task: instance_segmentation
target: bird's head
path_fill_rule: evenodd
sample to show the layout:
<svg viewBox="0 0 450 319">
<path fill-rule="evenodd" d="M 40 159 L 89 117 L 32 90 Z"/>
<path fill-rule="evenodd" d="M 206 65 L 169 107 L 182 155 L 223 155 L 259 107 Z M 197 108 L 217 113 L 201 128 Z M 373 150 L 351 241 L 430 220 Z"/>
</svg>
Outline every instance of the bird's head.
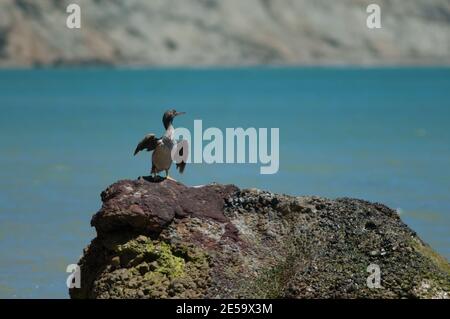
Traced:
<svg viewBox="0 0 450 319">
<path fill-rule="evenodd" d="M 174 118 L 179 115 L 185 114 L 185 112 L 178 112 L 174 109 L 170 109 L 165 112 L 163 116 L 163 123 L 165 128 L 167 129 L 172 123 Z"/>
</svg>

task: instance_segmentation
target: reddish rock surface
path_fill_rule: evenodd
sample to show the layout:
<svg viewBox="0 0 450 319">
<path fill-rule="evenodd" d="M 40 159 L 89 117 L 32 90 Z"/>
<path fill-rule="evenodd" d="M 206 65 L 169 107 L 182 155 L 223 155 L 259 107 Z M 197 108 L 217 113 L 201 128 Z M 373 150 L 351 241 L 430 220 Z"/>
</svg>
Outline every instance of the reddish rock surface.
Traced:
<svg viewBox="0 0 450 319">
<path fill-rule="evenodd" d="M 99 212 L 93 216 L 91 224 L 100 236 L 104 233 L 123 230 L 131 230 L 158 234 L 167 225 L 175 218 L 181 218 L 189 216 L 203 218 L 208 218 L 220 222 L 224 222 L 228 220 L 223 214 L 224 199 L 229 197 L 239 189 L 232 185 L 209 185 L 201 187 L 188 187 L 180 183 L 170 180 L 165 180 L 154 182 L 144 179 L 138 180 L 123 180 L 112 185 L 102 192 L 101 196 L 103 205 Z"/>
</svg>

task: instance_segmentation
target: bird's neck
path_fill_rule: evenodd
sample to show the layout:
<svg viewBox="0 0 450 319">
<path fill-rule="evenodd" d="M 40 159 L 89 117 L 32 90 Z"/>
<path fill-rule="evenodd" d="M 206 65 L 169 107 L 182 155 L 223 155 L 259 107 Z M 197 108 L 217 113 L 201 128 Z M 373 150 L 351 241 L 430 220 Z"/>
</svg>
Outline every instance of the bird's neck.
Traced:
<svg viewBox="0 0 450 319">
<path fill-rule="evenodd" d="M 174 128 L 172 124 L 171 123 L 166 127 L 166 131 L 164 135 L 165 136 L 171 139 L 173 139 L 174 132 Z"/>
</svg>

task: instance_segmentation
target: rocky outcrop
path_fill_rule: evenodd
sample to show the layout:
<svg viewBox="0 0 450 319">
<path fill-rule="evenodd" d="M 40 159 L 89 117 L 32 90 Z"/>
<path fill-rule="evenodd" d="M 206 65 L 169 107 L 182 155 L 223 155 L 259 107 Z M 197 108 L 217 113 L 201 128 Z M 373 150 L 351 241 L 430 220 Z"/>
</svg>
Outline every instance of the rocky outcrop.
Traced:
<svg viewBox="0 0 450 319">
<path fill-rule="evenodd" d="M 1 0 L 0 5 L 0 66 L 122 65 L 126 66 L 159 65 L 238 65 L 271 64 L 291 65 L 334 64 L 382 65 L 391 64 L 450 64 L 450 38 L 448 34 L 450 23 L 450 2 L 446 0 L 411 0 L 405 1 L 373 0 L 245 0 L 168 0 L 162 1 L 130 0 L 124 1 L 114 0 Z M 371 2 L 381 5 L 382 28 L 374 30 L 366 28 L 366 8 Z M 81 6 L 81 29 L 67 29 L 66 24 L 66 6 L 74 1 Z"/>
<path fill-rule="evenodd" d="M 450 291 L 450 266 L 446 259 L 438 255 L 401 221 L 397 213 L 383 205 L 355 199 L 343 198 L 332 200 L 316 197 L 294 197 L 253 189 L 241 190 L 235 186 L 214 184 L 198 187 L 189 187 L 170 180 L 155 181 L 140 179 L 119 181 L 106 189 L 102 194 L 103 207 L 93 216 L 91 223 L 97 230 L 97 236 L 85 250 L 79 264 L 81 268 L 81 288 L 70 289 L 71 298 L 279 298 L 448 298 Z M 368 288 L 368 265 L 377 265 L 380 271 L 381 288 Z"/>
</svg>

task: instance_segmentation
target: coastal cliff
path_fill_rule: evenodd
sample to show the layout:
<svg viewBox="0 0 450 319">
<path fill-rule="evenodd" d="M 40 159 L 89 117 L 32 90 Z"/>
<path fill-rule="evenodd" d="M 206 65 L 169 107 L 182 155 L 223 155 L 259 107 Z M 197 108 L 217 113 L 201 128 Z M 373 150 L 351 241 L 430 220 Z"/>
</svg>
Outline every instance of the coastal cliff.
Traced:
<svg viewBox="0 0 450 319">
<path fill-rule="evenodd" d="M 212 184 L 198 187 L 189 187 L 171 180 L 153 181 L 141 178 L 137 180 L 122 180 L 108 187 L 101 195 L 103 205 L 90 221 L 98 235 L 85 250 L 79 263 L 81 270 L 81 287 L 69 289 L 71 298 L 404 298 L 448 298 L 450 293 L 450 266 L 446 259 L 436 253 L 402 222 L 397 213 L 384 205 L 355 199 L 341 198 L 333 200 L 317 197 L 295 197 L 254 189 L 240 189 L 233 185 Z M 378 265 L 380 272 L 380 288 L 369 288 L 367 282 L 369 265 Z"/>
<path fill-rule="evenodd" d="M 173 0 L 157 1 L 135 0 L 79 0 L 74 2 L 81 6 L 81 29 L 70 29 L 66 27 L 67 5 L 75 1 L 65 0 L 2 0 L 0 4 L 0 67 L 69 66 L 97 65 L 122 66 L 167 66 L 254 65 L 266 64 L 285 65 L 450 65 L 450 2 L 446 0 L 410 0 L 406 1 L 376 0 L 381 8 L 382 29 L 370 29 L 366 27 L 367 7 L 373 0 L 343 0 L 339 1 L 321 0 Z"/>
</svg>

